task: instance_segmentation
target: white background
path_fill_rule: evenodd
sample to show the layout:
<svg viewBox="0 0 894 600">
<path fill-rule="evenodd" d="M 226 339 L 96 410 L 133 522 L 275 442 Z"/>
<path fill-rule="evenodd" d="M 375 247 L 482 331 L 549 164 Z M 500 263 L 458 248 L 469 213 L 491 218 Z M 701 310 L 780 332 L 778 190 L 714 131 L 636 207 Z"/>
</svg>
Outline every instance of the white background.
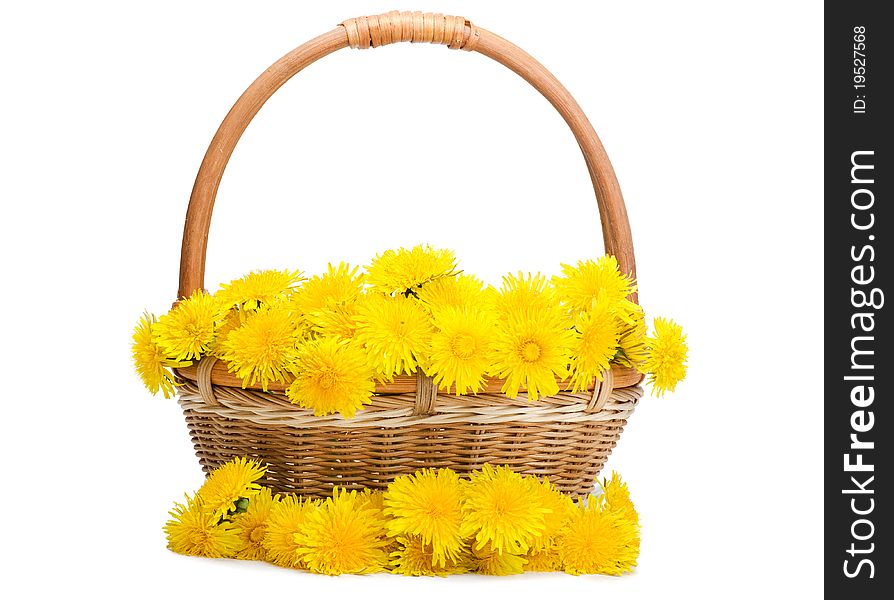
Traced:
<svg viewBox="0 0 894 600">
<path fill-rule="evenodd" d="M 478 592 L 509 597 L 556 595 L 632 598 L 815 597 L 821 592 L 822 294 L 822 9 L 819 3 L 615 2 L 426 2 L 401 6 L 388 2 L 284 2 L 22 3 L 5 7 L 0 22 L 0 199 L 2 203 L 2 409 L 4 582 L 26 597 L 81 589 L 95 597 L 219 598 L 354 594 L 358 597 L 447 597 Z M 177 402 L 148 396 L 131 370 L 129 351 L 131 328 L 144 309 L 163 313 L 175 298 L 182 219 L 195 172 L 217 125 L 243 89 L 277 57 L 346 18 L 395 8 L 459 13 L 525 48 L 555 73 L 586 110 L 614 162 L 628 205 L 637 251 L 641 296 L 648 313 L 673 316 L 687 328 L 691 350 L 689 379 L 669 398 L 644 398 L 608 465 L 626 477 L 643 520 L 642 554 L 635 574 L 620 578 L 532 574 L 509 578 L 460 577 L 435 581 L 389 576 L 326 578 L 255 563 L 187 558 L 168 552 L 161 529 L 173 501 L 200 485 L 201 477 Z M 254 269 L 290 266 L 317 273 L 329 259 L 363 263 L 385 247 L 425 242 L 455 248 L 465 269 L 495 282 L 509 269 L 555 271 L 558 264 L 601 253 L 598 217 L 583 160 L 570 133 L 553 109 L 518 77 L 480 55 L 421 45 L 402 45 L 364 52 L 345 50 L 307 69 L 276 94 L 244 135 L 223 181 L 211 231 L 207 280 L 210 286 Z"/>
</svg>

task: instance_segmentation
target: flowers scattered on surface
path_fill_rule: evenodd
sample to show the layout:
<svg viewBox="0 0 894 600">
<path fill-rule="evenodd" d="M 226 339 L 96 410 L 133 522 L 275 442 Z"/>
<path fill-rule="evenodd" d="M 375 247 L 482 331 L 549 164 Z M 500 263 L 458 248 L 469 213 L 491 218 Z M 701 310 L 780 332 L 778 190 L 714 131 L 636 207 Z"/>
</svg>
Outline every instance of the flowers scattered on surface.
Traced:
<svg viewBox="0 0 894 600">
<path fill-rule="evenodd" d="M 419 576 L 443 576 L 462 573 L 509 575 L 530 571 L 564 571 L 571 574 L 621 575 L 634 569 L 639 552 L 639 523 L 625 483 L 615 474 L 601 483 L 602 493 L 573 501 L 548 481 L 486 464 L 465 478 L 448 469 L 426 469 L 395 479 L 385 491 L 334 489 L 331 496 L 322 500 L 277 495 L 256 483 L 266 470 L 257 462 L 240 457 L 214 470 L 200 490 L 184 504 L 176 504 L 164 529 L 170 550 L 187 555 L 267 561 L 276 565 L 330 575 L 382 572 Z"/>
<path fill-rule="evenodd" d="M 390 517 L 386 526 L 389 536 L 414 536 L 420 542 L 413 541 L 413 545 L 424 547 L 431 559 L 430 563 L 441 568 L 447 568 L 448 563 L 456 565 L 463 546 L 461 531 L 463 520 L 463 492 L 459 476 L 452 470 L 446 468 L 437 470 L 424 469 L 410 476 L 399 476 L 390 485 L 384 496 L 384 514 Z"/>
<path fill-rule="evenodd" d="M 572 575 L 595 574 L 620 575 L 633 570 L 639 553 L 639 527 L 636 521 L 627 518 L 622 512 L 607 510 L 601 497 L 590 494 L 586 500 L 580 498 L 578 510 L 574 512 L 568 522 L 559 547 L 559 558 L 564 566 L 564 570 Z"/>
<path fill-rule="evenodd" d="M 170 512 L 171 518 L 164 527 L 170 549 L 181 554 L 214 558 L 233 557 L 242 549 L 243 543 L 232 523 L 221 519 L 214 511 L 209 509 L 201 496 L 187 497 L 186 505 L 176 503 L 174 509 Z"/>
<path fill-rule="evenodd" d="M 561 266 L 561 274 L 550 278 L 540 273 L 507 274 L 498 289 L 459 269 L 453 252 L 421 245 L 382 252 L 364 270 L 344 263 L 330 264 L 325 273 L 305 278 L 300 271 L 278 270 L 256 271 L 222 286 L 214 295 L 199 290 L 157 319 L 148 313 L 138 322 L 133 335 L 132 354 L 137 373 L 150 392 L 172 397 L 178 381 L 172 369 L 184 368 L 208 355 L 220 359 L 247 387 L 281 385 L 293 402 L 322 416 L 337 413 L 348 418 L 373 400 L 375 385 L 420 372 L 432 378 L 444 394 L 474 394 L 498 387 L 511 399 L 523 393 L 530 402 L 565 390 L 585 394 L 613 366 L 636 369 L 647 375 L 656 396 L 673 390 L 686 373 L 687 338 L 672 320 L 656 319 L 651 337 L 643 310 L 629 299 L 638 287 L 611 255 Z"/>
<path fill-rule="evenodd" d="M 474 538 L 474 550 L 490 549 L 500 554 L 524 555 L 537 539 L 543 537 L 546 531 L 545 517 L 551 511 L 537 490 L 540 483 L 537 479 L 523 476 L 505 466 L 495 467 L 485 464 L 481 470 L 472 472 L 470 482 L 467 487 L 463 504 L 464 517 L 462 532 L 465 537 Z"/>
<path fill-rule="evenodd" d="M 242 542 L 242 548 L 236 553 L 236 558 L 247 560 L 263 560 L 266 555 L 266 550 L 262 544 L 267 532 L 267 525 L 273 507 L 278 500 L 279 496 L 274 496 L 269 488 L 263 486 L 259 492 L 249 500 L 248 507 L 241 513 L 237 512 L 233 517 L 234 530 Z"/>
<path fill-rule="evenodd" d="M 281 567 L 296 568 L 300 567 L 303 563 L 298 553 L 299 546 L 296 540 L 296 536 L 301 530 L 307 520 L 307 516 L 317 508 L 318 501 L 311 499 L 302 499 L 293 495 L 287 495 L 274 501 L 267 520 L 265 535 L 261 543 L 266 552 L 265 560 Z"/>
<path fill-rule="evenodd" d="M 380 511 L 366 504 L 360 506 L 356 489 L 351 491 L 335 488 L 333 494 L 308 514 L 303 525 L 294 537 L 298 547 L 296 553 L 309 570 L 329 575 L 370 573 L 383 570 L 387 563 L 387 556 L 383 549 L 386 544 L 383 521 Z"/>
<path fill-rule="evenodd" d="M 230 512 L 237 510 L 237 503 L 242 499 L 250 499 L 260 492 L 261 486 L 256 482 L 265 475 L 266 468 L 256 461 L 240 457 L 228 462 L 217 469 L 206 479 L 198 494 L 203 500 L 207 509 L 214 515 L 219 517 Z"/>
</svg>

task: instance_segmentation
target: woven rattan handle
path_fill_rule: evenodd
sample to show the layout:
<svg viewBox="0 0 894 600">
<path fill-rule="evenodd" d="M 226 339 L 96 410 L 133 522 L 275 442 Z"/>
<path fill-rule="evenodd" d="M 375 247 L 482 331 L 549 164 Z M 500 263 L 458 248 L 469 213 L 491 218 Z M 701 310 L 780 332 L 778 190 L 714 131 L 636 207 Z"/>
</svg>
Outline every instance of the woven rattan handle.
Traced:
<svg viewBox="0 0 894 600">
<path fill-rule="evenodd" d="M 605 251 L 616 256 L 623 272 L 636 276 L 631 233 L 622 195 L 612 166 L 596 133 L 576 101 L 549 71 L 524 51 L 497 35 L 475 26 L 464 18 L 427 13 L 394 11 L 383 15 L 349 19 L 334 29 L 294 49 L 271 66 L 242 94 L 223 121 L 206 152 L 195 182 L 186 217 L 182 247 L 178 298 L 204 287 L 205 260 L 210 221 L 215 199 L 224 170 L 240 137 L 257 112 L 279 87 L 304 68 L 335 51 L 346 47 L 367 48 L 403 41 L 440 43 L 452 48 L 478 52 L 504 65 L 525 79 L 553 105 L 570 127 L 584 155 L 594 188 L 601 218 Z"/>
</svg>

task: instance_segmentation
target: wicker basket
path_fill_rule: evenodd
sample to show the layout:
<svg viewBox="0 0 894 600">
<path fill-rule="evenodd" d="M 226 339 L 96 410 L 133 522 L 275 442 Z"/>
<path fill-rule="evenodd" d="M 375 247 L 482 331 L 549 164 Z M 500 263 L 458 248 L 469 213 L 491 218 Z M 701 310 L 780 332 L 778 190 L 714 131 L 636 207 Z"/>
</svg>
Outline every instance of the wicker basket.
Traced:
<svg viewBox="0 0 894 600">
<path fill-rule="evenodd" d="M 237 456 L 257 457 L 269 465 L 264 483 L 280 492 L 318 496 L 330 494 L 333 486 L 382 488 L 399 475 L 427 467 L 449 467 L 463 474 L 486 463 L 505 464 L 520 472 L 546 476 L 565 493 L 582 494 L 591 491 L 596 478 L 642 394 L 639 372 L 615 367 L 585 393 L 561 393 L 529 403 L 524 391 L 513 400 L 500 393 L 502 380 L 489 380 L 485 391 L 471 397 L 439 392 L 428 376 L 407 376 L 377 387 L 373 403 L 349 420 L 338 415 L 316 418 L 312 412 L 289 403 L 282 385 L 270 385 L 267 391 L 241 388 L 241 381 L 227 371 L 226 365 L 207 357 L 194 366 L 178 370 L 180 401 L 199 460 L 206 472 Z M 183 237 L 179 298 L 204 287 L 205 256 L 212 208 L 226 164 L 243 131 L 268 98 L 291 77 L 315 61 L 341 48 L 368 48 L 403 41 L 436 43 L 489 56 L 520 75 L 550 101 L 569 125 L 582 150 L 595 189 L 607 253 L 615 255 L 623 272 L 635 276 L 632 242 L 626 211 L 614 171 L 592 126 L 568 91 L 539 63 L 515 45 L 459 17 L 434 14 L 392 12 L 384 15 L 352 19 L 290 52 L 265 71 L 236 102 L 215 135 L 201 165 L 190 200 Z"/>
</svg>

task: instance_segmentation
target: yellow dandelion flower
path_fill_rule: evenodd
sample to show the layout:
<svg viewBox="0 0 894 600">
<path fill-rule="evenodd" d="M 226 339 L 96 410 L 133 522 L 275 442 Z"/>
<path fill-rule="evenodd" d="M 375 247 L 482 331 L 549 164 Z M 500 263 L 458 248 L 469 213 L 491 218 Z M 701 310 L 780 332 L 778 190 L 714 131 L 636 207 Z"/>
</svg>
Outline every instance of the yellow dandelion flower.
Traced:
<svg viewBox="0 0 894 600">
<path fill-rule="evenodd" d="M 226 318 L 227 308 L 217 299 L 201 290 L 197 290 L 188 298 L 183 299 L 166 314 L 162 316 L 152 326 L 153 340 L 167 357 L 176 361 L 197 360 L 213 346 L 218 325 Z"/>
<path fill-rule="evenodd" d="M 521 387 L 526 387 L 529 401 L 537 400 L 541 396 L 557 395 L 559 388 L 556 378 L 563 379 L 568 376 L 569 353 L 573 342 L 573 332 L 566 327 L 565 319 L 556 309 L 510 313 L 498 329 L 494 339 L 490 373 L 505 380 L 501 391 L 511 398 L 516 398 Z"/>
<path fill-rule="evenodd" d="M 463 573 L 467 571 L 468 565 L 458 557 L 456 561 L 448 560 L 442 565 L 433 559 L 433 552 L 432 545 L 424 542 L 421 536 L 411 536 L 398 536 L 398 546 L 390 555 L 391 559 L 390 563 L 392 573 L 412 576 L 444 576 Z"/>
<path fill-rule="evenodd" d="M 498 294 L 494 298 L 494 303 L 499 315 L 504 318 L 510 315 L 526 314 L 530 312 L 548 311 L 553 306 L 554 298 L 553 290 L 549 287 L 545 276 L 539 273 L 533 275 L 529 273 L 525 275 L 519 271 L 517 276 L 510 273 L 503 277 L 503 282 Z"/>
<path fill-rule="evenodd" d="M 343 305 L 354 302 L 362 292 L 364 278 L 363 274 L 358 273 L 359 267 L 351 268 L 348 264 L 341 262 L 335 267 L 330 263 L 325 274 L 312 276 L 293 294 L 291 301 L 295 309 L 306 315 L 312 315 L 321 310 Z"/>
<path fill-rule="evenodd" d="M 181 554 L 214 558 L 229 558 L 234 556 L 242 549 L 242 541 L 231 523 L 226 520 L 222 521 L 212 511 L 208 510 L 202 498 L 197 496 L 192 498 L 187 497 L 186 505 L 175 503 L 175 507 L 170 513 L 172 519 L 167 522 L 164 528 L 167 537 L 169 549 Z"/>
<path fill-rule="evenodd" d="M 230 309 L 226 316 L 217 329 L 217 334 L 215 342 L 209 350 L 209 354 L 219 359 L 222 357 L 224 344 L 230 333 L 241 326 L 246 321 L 246 312 L 238 309 Z"/>
<path fill-rule="evenodd" d="M 539 483 L 534 477 L 524 477 L 505 466 L 493 467 L 486 463 L 480 471 L 473 471 L 464 486 L 463 517 L 461 531 L 462 537 L 474 537 L 476 550 L 488 544 L 498 553 L 523 554 L 543 535 L 546 529 L 545 519 L 550 509 L 544 505 L 538 489 Z"/>
<path fill-rule="evenodd" d="M 485 286 L 480 279 L 468 274 L 459 274 L 453 277 L 443 277 L 430 282 L 418 290 L 417 294 L 420 301 L 431 309 L 440 309 L 451 307 L 456 309 L 472 306 L 487 308 L 494 304 L 497 292 L 492 286 Z"/>
<path fill-rule="evenodd" d="M 369 488 L 365 488 L 359 493 L 357 501 L 360 508 L 368 508 L 383 511 L 384 509 L 384 492 L 381 490 L 377 490 Z"/>
<path fill-rule="evenodd" d="M 611 479 L 604 479 L 602 484 L 604 509 L 611 512 L 620 512 L 622 516 L 635 523 L 639 523 L 638 514 L 630 497 L 629 491 L 626 483 L 622 481 L 620 475 L 613 471 Z"/>
<path fill-rule="evenodd" d="M 433 330 L 430 315 L 415 301 L 405 297 L 369 296 L 358 306 L 358 320 L 360 324 L 355 337 L 356 341 L 364 345 L 374 363 L 376 372 L 387 380 L 395 374 L 415 373 L 421 361 L 426 361 L 430 353 L 431 338 Z"/>
<path fill-rule="evenodd" d="M 284 381 L 298 357 L 297 344 L 300 338 L 300 333 L 287 311 L 280 306 L 275 305 L 260 309 L 246 318 L 245 323 L 230 332 L 221 346 L 221 358 L 229 363 L 228 369 L 242 379 L 243 388 L 260 382 L 265 392 L 270 381 Z"/>
<path fill-rule="evenodd" d="M 619 349 L 616 360 L 620 365 L 637 369 L 642 371 L 642 365 L 648 357 L 648 340 L 645 316 L 643 309 L 639 308 L 631 315 L 632 323 L 627 323 L 617 320 L 617 324 L 620 332 L 618 345 Z"/>
<path fill-rule="evenodd" d="M 602 381 L 604 372 L 610 369 L 610 363 L 617 354 L 620 334 L 618 330 L 617 321 L 613 316 L 607 303 L 594 302 L 588 311 L 580 314 L 576 324 L 576 331 L 571 351 L 571 382 L 573 391 L 587 390 L 595 377 Z"/>
<path fill-rule="evenodd" d="M 286 495 L 279 501 L 274 503 L 270 510 L 262 545 L 266 553 L 266 560 L 281 567 L 296 568 L 304 566 L 297 552 L 299 547 L 295 539 L 310 513 L 317 509 L 319 502 L 310 499 L 304 500 L 297 496 L 291 495 Z"/>
<path fill-rule="evenodd" d="M 455 385 L 457 394 L 476 393 L 481 389 L 485 375 L 490 365 L 492 341 L 495 329 L 494 319 L 490 313 L 470 308 L 455 308 L 451 306 L 437 309 L 433 315 L 434 332 L 431 340 L 430 371 L 434 377 L 434 381 L 441 389 L 448 390 Z"/>
<path fill-rule="evenodd" d="M 359 325 L 357 307 L 357 303 L 355 302 L 326 309 L 322 309 L 307 317 L 314 332 L 318 335 L 326 337 L 333 337 L 343 340 L 352 340 L 355 336 Z"/>
<path fill-rule="evenodd" d="M 295 378 L 285 392 L 291 401 L 305 408 L 313 409 L 315 416 L 323 416 L 337 412 L 347 418 L 352 418 L 357 410 L 370 403 L 375 387 L 367 353 L 358 345 L 334 338 L 324 338 L 303 343 L 299 348 L 298 355 L 293 367 Z"/>
<path fill-rule="evenodd" d="M 573 312 L 588 311 L 593 301 L 607 304 L 615 314 L 625 322 L 630 322 L 630 314 L 636 310 L 637 305 L 626 298 L 636 290 L 636 283 L 632 278 L 621 273 L 616 258 L 610 255 L 605 255 L 596 260 L 579 261 L 576 266 L 561 264 L 563 276 L 555 276 L 552 281 L 558 296 Z"/>
<path fill-rule="evenodd" d="M 364 488 L 358 495 L 357 502 L 357 506 L 362 509 L 377 510 L 383 522 L 388 521 L 384 514 L 384 492 L 380 490 L 375 490 L 368 488 Z M 383 550 L 386 556 L 390 556 L 392 552 L 397 550 L 399 545 L 397 538 L 391 537 L 386 538 Z"/>
<path fill-rule="evenodd" d="M 263 486 L 259 493 L 252 497 L 245 512 L 238 513 L 231 518 L 235 531 L 243 543 L 242 549 L 236 554 L 236 558 L 244 560 L 264 560 L 266 556 L 266 551 L 262 543 L 266 535 L 267 529 L 267 522 L 273 507 L 278 502 L 279 496 L 274 496 L 269 488 Z"/>
<path fill-rule="evenodd" d="M 677 384 L 686 377 L 688 347 L 681 327 L 672 320 L 659 317 L 654 320 L 655 337 L 649 340 L 649 347 L 648 356 L 642 366 L 644 372 L 649 373 L 649 380 L 652 386 L 653 394 L 660 396 L 667 391 L 673 392 Z"/>
<path fill-rule="evenodd" d="M 137 373 L 146 387 L 153 395 L 161 391 L 165 398 L 171 398 L 174 394 L 174 389 L 177 384 L 168 367 L 183 367 L 188 366 L 190 362 L 169 361 L 154 340 L 153 332 L 156 322 L 154 315 L 146 312 L 136 326 L 132 338 L 132 356 L 135 368 Z"/>
<path fill-rule="evenodd" d="M 270 304 L 286 298 L 303 279 L 300 271 L 278 270 L 265 270 L 261 271 L 254 271 L 241 278 L 222 285 L 219 291 L 215 295 L 226 307 L 238 306 L 247 310 L 258 310 L 261 306 Z"/>
<path fill-rule="evenodd" d="M 231 511 L 235 511 L 237 501 L 241 498 L 252 498 L 260 492 L 261 487 L 257 482 L 266 472 L 266 467 L 254 460 L 239 457 L 233 459 L 213 470 L 197 493 L 202 499 L 207 509 L 211 511 L 215 516 L 220 517 Z"/>
<path fill-rule="evenodd" d="M 332 497 L 328 498 L 315 510 L 309 513 L 295 539 L 298 545 L 297 553 L 311 571 L 329 575 L 371 573 L 383 570 L 387 564 L 387 557 L 384 551 L 384 523 L 379 512 L 374 509 L 358 507 L 356 491 L 335 488 Z"/>
<path fill-rule="evenodd" d="M 560 492 L 548 479 L 544 478 L 536 487 L 532 486 L 532 491 L 539 499 L 539 503 L 548 510 L 544 517 L 544 527 L 543 534 L 534 540 L 528 554 L 529 558 L 538 551 L 555 547 L 555 540 L 559 537 L 575 509 L 575 505 L 571 497 Z"/>
<path fill-rule="evenodd" d="M 495 576 L 503 576 L 514 575 L 523 573 L 526 562 L 526 558 L 523 556 L 506 552 L 500 552 L 496 550 L 489 544 L 486 544 L 480 548 L 473 548 L 471 552 L 471 570 L 479 574 Z"/>
<path fill-rule="evenodd" d="M 384 514 L 390 517 L 387 524 L 388 536 L 419 536 L 426 546 L 431 545 L 432 562 L 443 568 L 450 562 L 457 563 L 463 544 L 460 531 L 463 519 L 462 508 L 462 489 L 459 476 L 449 468 L 436 469 L 423 469 L 412 475 L 398 476 L 389 486 L 384 495 Z"/>
<path fill-rule="evenodd" d="M 532 548 L 524 556 L 526 562 L 524 566 L 524 571 L 537 572 L 553 572 L 562 570 L 562 565 L 557 544 L 553 543 L 550 546 L 536 550 Z"/>
<path fill-rule="evenodd" d="M 635 568 L 639 550 L 639 530 L 637 524 L 618 513 L 605 510 L 601 507 L 597 497 L 590 494 L 586 503 L 581 498 L 579 508 L 570 520 L 559 545 L 559 553 L 565 572 L 575 575 L 592 574 L 620 575 Z"/>
<path fill-rule="evenodd" d="M 388 294 L 412 294 L 423 285 L 439 278 L 453 275 L 456 269 L 456 260 L 452 251 L 443 249 L 434 249 L 427 245 L 418 245 L 410 249 L 388 250 L 375 257 L 367 269 L 367 280 L 375 290 Z"/>
</svg>

